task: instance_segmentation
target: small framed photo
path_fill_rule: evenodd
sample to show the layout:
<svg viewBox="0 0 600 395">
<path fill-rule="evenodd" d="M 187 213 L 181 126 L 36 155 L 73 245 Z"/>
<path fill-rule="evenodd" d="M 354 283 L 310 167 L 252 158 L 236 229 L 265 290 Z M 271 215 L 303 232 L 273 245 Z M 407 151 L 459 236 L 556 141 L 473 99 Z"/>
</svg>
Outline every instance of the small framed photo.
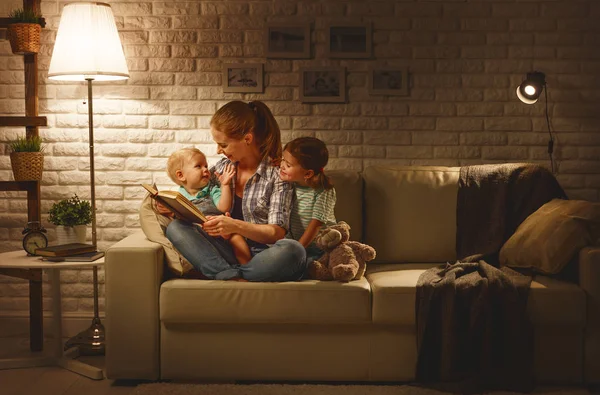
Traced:
<svg viewBox="0 0 600 395">
<path fill-rule="evenodd" d="M 313 68 L 302 68 L 300 71 L 300 101 L 306 103 L 344 103 L 346 100 L 346 71 L 344 67 L 315 67 Z"/>
<path fill-rule="evenodd" d="M 330 24 L 326 26 L 326 53 L 329 58 L 370 58 L 372 55 L 372 31 L 370 23 L 360 23 L 358 24 L 344 23 L 338 24 Z"/>
<path fill-rule="evenodd" d="M 368 90 L 371 95 L 389 95 L 408 96 L 408 67 L 370 67 L 368 75 Z"/>
<path fill-rule="evenodd" d="M 311 28 L 309 23 L 305 24 L 279 24 L 269 23 L 266 29 L 265 38 L 266 58 L 309 59 L 311 55 Z"/>
<path fill-rule="evenodd" d="M 259 63 L 225 63 L 223 66 L 223 92 L 230 93 L 263 93 L 263 64 Z"/>
</svg>

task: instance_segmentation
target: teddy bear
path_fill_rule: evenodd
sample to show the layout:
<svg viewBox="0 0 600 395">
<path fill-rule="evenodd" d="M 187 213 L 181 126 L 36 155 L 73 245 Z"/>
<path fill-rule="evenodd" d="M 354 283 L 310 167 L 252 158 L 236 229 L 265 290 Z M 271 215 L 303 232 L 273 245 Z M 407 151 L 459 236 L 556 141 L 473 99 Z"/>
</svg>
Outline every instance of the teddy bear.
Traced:
<svg viewBox="0 0 600 395">
<path fill-rule="evenodd" d="M 337 224 L 326 228 L 319 233 L 315 239 L 316 246 L 325 251 L 323 256 L 309 264 L 309 274 L 310 278 L 320 280 L 335 280 L 345 282 L 360 279 L 364 274 L 366 267 L 366 262 L 373 260 L 376 255 L 375 249 L 371 246 L 354 241 L 349 241 L 351 227 L 345 222 L 341 221 Z"/>
</svg>

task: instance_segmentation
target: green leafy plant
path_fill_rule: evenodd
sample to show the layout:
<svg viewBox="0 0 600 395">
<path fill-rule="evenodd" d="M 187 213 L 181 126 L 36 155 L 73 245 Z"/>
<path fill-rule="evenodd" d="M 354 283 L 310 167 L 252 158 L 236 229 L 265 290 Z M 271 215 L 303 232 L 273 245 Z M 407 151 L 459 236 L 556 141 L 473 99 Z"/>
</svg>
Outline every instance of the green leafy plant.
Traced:
<svg viewBox="0 0 600 395">
<path fill-rule="evenodd" d="M 29 9 L 18 8 L 9 12 L 9 18 L 15 19 L 15 23 L 32 23 L 39 24 L 42 17 L 40 14 L 36 14 L 33 10 Z"/>
<path fill-rule="evenodd" d="M 12 152 L 43 152 L 46 147 L 42 144 L 42 140 L 40 136 L 35 136 L 31 138 L 19 137 L 16 139 L 9 142 L 9 145 Z"/>
<path fill-rule="evenodd" d="M 89 224 L 92 220 L 92 208 L 90 202 L 81 200 L 76 194 L 71 198 L 62 200 L 52 206 L 49 212 L 49 216 L 48 220 L 55 225 L 72 226 Z"/>
</svg>

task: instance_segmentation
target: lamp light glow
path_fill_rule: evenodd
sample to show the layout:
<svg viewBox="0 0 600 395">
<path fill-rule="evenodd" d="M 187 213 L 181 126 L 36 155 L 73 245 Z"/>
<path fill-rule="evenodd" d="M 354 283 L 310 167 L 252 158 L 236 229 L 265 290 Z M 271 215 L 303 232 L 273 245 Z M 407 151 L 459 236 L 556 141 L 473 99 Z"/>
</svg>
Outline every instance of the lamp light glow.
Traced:
<svg viewBox="0 0 600 395">
<path fill-rule="evenodd" d="M 527 85 L 524 89 L 525 93 L 528 95 L 534 95 L 536 91 L 535 87 L 534 87 L 531 85 Z"/>
</svg>

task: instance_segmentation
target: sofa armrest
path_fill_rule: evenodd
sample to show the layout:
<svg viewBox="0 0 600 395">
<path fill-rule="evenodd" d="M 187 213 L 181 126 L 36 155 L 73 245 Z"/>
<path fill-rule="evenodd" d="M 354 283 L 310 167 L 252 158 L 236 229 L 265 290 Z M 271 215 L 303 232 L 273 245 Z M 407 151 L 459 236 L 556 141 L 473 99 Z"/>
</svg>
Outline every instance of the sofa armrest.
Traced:
<svg viewBox="0 0 600 395">
<path fill-rule="evenodd" d="M 163 276 L 163 267 L 164 251 L 161 245 L 147 240 L 142 231 L 131 235 L 110 247 L 106 252 L 105 262 L 106 344 L 106 374 L 109 379 L 160 379 L 160 370 L 159 349 L 160 345 L 159 330 L 159 291 Z"/>
<path fill-rule="evenodd" d="M 600 383 L 600 247 L 586 247 L 581 250 L 579 256 L 579 281 L 580 287 L 586 292 L 586 303 L 587 307 L 584 350 L 584 376 L 587 383 Z"/>
</svg>

